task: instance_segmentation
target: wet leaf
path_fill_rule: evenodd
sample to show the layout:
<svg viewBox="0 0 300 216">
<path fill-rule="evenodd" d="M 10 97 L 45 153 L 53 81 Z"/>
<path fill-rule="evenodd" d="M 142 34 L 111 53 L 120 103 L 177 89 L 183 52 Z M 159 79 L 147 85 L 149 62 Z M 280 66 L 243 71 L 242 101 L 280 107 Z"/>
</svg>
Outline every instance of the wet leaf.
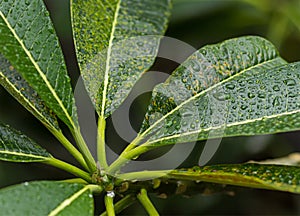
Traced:
<svg viewBox="0 0 300 216">
<path fill-rule="evenodd" d="M 182 180 L 197 181 L 198 183 L 202 182 L 206 182 L 224 184 L 239 186 L 282 191 L 290 192 L 295 193 L 300 193 L 300 166 L 269 165 L 255 164 L 249 163 L 247 164 L 215 165 L 203 167 L 194 167 L 190 169 L 182 169 L 171 171 L 162 178 Z"/>
<path fill-rule="evenodd" d="M 37 162 L 44 161 L 52 157 L 46 150 L 42 148 L 38 145 L 32 140 L 20 132 L 6 125 L 0 124 L 0 160 L 8 161 L 13 162 Z"/>
<path fill-rule="evenodd" d="M 170 13 L 170 0 L 143 0 L 139 1 L 135 0 L 89 0 L 85 1 L 73 0 L 72 6 L 73 26 L 75 40 L 78 60 L 82 75 L 84 79 L 86 88 L 99 115 L 103 118 L 108 117 L 124 100 L 129 93 L 135 83 L 141 76 L 153 63 L 157 53 L 160 39 L 165 31 L 168 17 Z"/>
<path fill-rule="evenodd" d="M 35 90 L 31 87 L 29 85 L 22 77 L 18 71 L 0 54 L 0 84 L 21 104 L 37 118 L 48 128 L 52 130 L 60 130 L 56 117 L 52 111 L 48 108 L 39 96 Z"/>
<path fill-rule="evenodd" d="M 0 53 L 21 75 L 28 83 L 39 95 L 51 110 L 63 121 L 71 128 L 77 127 L 77 118 L 75 110 L 75 104 L 69 79 L 60 46 L 53 27 L 47 10 L 42 0 L 34 0 L 30 1 L 26 0 L 17 1 L 13 0 L 0 0 Z"/>
<path fill-rule="evenodd" d="M 20 215 L 52 215 L 50 216 L 59 215 L 94 215 L 93 212 L 94 207 L 92 194 L 88 187 L 80 184 L 44 181 L 40 181 L 36 182 L 26 182 L 22 184 L 5 188 L 0 191 L 1 214 L 9 216 Z"/>
<path fill-rule="evenodd" d="M 220 44 L 207 46 L 196 52 L 174 71 L 172 75 L 166 82 L 155 87 L 149 108 L 136 143 L 138 143 L 147 137 L 146 146 L 151 148 L 156 146 L 222 137 L 274 133 L 299 129 L 300 125 L 296 122 L 299 109 L 299 97 L 298 93 L 299 85 L 300 64 L 288 64 L 280 57 L 272 44 L 266 40 L 255 36 L 249 36 L 229 40 Z"/>
</svg>

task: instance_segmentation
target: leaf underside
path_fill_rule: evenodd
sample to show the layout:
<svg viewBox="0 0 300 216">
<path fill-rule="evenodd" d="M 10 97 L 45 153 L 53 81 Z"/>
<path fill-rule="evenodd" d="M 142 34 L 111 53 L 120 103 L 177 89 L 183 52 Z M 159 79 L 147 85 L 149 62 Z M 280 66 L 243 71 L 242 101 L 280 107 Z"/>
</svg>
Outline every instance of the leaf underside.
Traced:
<svg viewBox="0 0 300 216">
<path fill-rule="evenodd" d="M 58 182 L 42 181 L 37 182 L 28 182 L 18 185 L 5 188 L 0 191 L 1 214 L 9 216 L 20 215 L 69 215 L 93 215 L 94 204 L 93 203 L 93 198 L 90 190 L 86 187 L 84 185 Z"/>
<path fill-rule="evenodd" d="M 141 76 L 153 63 L 157 53 L 161 36 L 164 34 L 171 7 L 169 0 L 154 0 L 150 1 L 146 0 L 89 0 L 85 1 L 73 0 L 72 5 L 72 21 L 78 61 L 85 84 L 87 90 L 99 116 L 106 118 L 121 104 L 129 93 L 135 83 Z"/>
<path fill-rule="evenodd" d="M 36 91 L 33 90 L 29 85 L 21 76 L 19 72 L 0 54 L 0 84 L 21 104 L 44 124 L 48 127 L 59 131 L 60 129 L 56 117 L 52 111 L 48 108 L 39 96 Z"/>
<path fill-rule="evenodd" d="M 26 0 L 0 0 L 0 53 L 21 75 L 39 95 L 51 110 L 65 123 L 70 127 L 74 127 L 77 123 L 75 104 L 70 83 L 60 46 L 50 19 L 49 14 L 42 0 L 34 0 L 30 1 Z"/>
<path fill-rule="evenodd" d="M 139 136 L 140 140 L 146 137 L 148 146 L 154 146 L 201 140 L 211 138 L 272 133 L 300 129 L 297 119 L 299 106 L 299 97 L 298 93 L 300 68 L 298 63 L 288 65 L 279 55 L 274 46 L 265 39 L 254 36 L 249 36 L 229 40 L 219 44 L 206 46 L 197 51 L 180 66 L 174 72 L 166 82 L 155 87 L 149 108 L 142 126 Z"/>
<path fill-rule="evenodd" d="M 20 132 L 15 130 L 8 126 L 0 123 L 0 160 L 8 161 L 13 162 L 37 162 L 44 161 L 52 157 L 46 150 L 42 148 L 38 145 L 32 140 Z"/>
<path fill-rule="evenodd" d="M 283 191 L 295 193 L 300 193 L 300 166 L 269 165 L 265 165 L 252 163 L 248 163 L 246 164 L 232 164 L 228 165 L 224 164 L 220 165 L 215 165 L 203 167 L 196 167 L 189 169 L 182 169 L 171 171 L 162 178 L 171 179 L 184 180 L 200 182 L 207 182 L 239 186 L 256 188 L 263 189 L 276 190 Z"/>
</svg>

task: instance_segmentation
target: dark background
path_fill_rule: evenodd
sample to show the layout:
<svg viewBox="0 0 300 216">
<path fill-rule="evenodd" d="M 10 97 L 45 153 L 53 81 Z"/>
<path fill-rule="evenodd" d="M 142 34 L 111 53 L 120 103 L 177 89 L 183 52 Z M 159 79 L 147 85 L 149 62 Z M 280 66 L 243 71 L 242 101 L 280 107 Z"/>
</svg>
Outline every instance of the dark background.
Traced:
<svg viewBox="0 0 300 216">
<path fill-rule="evenodd" d="M 259 35 L 265 37 L 276 45 L 283 57 L 290 62 L 300 60 L 300 0 L 250 0 L 230 1 L 175 0 L 172 18 L 166 35 L 178 39 L 198 48 L 207 44 L 216 43 L 229 38 L 245 35 Z M 174 196 L 164 200 L 152 197 L 155 204 L 162 214 L 177 215 L 189 214 L 200 215 L 300 215 L 300 196 L 287 193 L 261 190 L 246 189 L 233 196 L 222 194 L 211 196 L 198 195 L 190 199 Z M 250 160 L 262 160 L 284 156 L 292 152 L 300 150 L 299 140 L 300 136 L 299 132 L 292 132 L 282 134 L 248 137 L 227 138 L 222 140 L 221 146 L 209 164 L 226 163 L 238 163 Z M 0 87 L 0 121 L 11 125 L 31 137 L 57 157 L 68 161 L 75 162 L 43 126 Z M 62 46 L 69 72 L 74 86 L 79 75 L 79 71 L 76 62 L 73 45 L 69 11 L 69 0 L 44 0 L 49 10 Z M 0 162 L 0 187 L 27 181 L 39 179 L 63 179 L 71 176 L 66 173 L 53 168 L 37 164 L 19 164 Z M 144 112 L 133 112 L 137 110 L 146 110 L 149 95 L 145 95 L 136 101 L 135 105 L 132 109 L 131 122 L 135 125 L 139 125 Z M 157 61 L 154 69 L 169 72 L 177 65 L 164 61 Z M 123 213 L 127 214 L 145 214 L 144 210 L 138 204 Z M 201 149 L 201 142 L 198 147 L 185 165 L 193 165 L 197 154 Z M 107 136 L 112 137 L 116 136 L 110 124 Z M 121 149 L 124 143 L 117 146 L 111 146 L 117 151 Z"/>
</svg>

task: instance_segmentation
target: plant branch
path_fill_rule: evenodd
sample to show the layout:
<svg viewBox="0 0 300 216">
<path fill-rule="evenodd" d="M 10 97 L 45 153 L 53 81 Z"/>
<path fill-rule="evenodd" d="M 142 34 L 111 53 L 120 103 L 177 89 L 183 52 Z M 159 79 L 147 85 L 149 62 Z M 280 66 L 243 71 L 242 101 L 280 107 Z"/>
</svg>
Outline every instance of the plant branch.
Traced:
<svg viewBox="0 0 300 216">
<path fill-rule="evenodd" d="M 125 209 L 129 207 L 130 205 L 134 204 L 136 199 L 135 195 L 131 194 L 130 194 L 126 196 L 119 201 L 114 205 L 115 213 L 117 214 L 121 212 Z M 108 216 L 108 214 L 106 210 L 105 212 L 100 215 L 101 216 Z"/>
<path fill-rule="evenodd" d="M 154 216 L 158 216 L 159 214 L 150 200 L 147 194 L 147 190 L 143 188 L 137 196 L 138 199 L 148 213 L 149 215 Z"/>
<path fill-rule="evenodd" d="M 76 128 L 75 131 L 72 131 L 77 144 L 79 149 L 83 156 L 89 168 L 90 173 L 94 173 L 97 170 L 96 163 L 87 146 L 87 145 L 82 136 L 79 128 Z"/>
<path fill-rule="evenodd" d="M 84 169 L 89 170 L 89 169 L 82 155 L 70 142 L 64 135 L 62 132 L 55 130 L 57 131 L 52 131 L 50 128 L 50 131 L 58 140 L 65 148 L 80 164 Z"/>
<path fill-rule="evenodd" d="M 83 179 L 88 182 L 92 182 L 92 179 L 90 175 L 86 172 L 80 169 L 79 168 L 72 165 L 63 161 L 59 160 L 55 158 L 51 158 L 47 160 L 42 162 L 42 163 L 50 165 L 58 168 L 62 170 L 64 170 L 74 175 Z"/>
<path fill-rule="evenodd" d="M 107 213 L 108 216 L 115 216 L 114 206 L 113 201 L 113 197 L 108 195 L 109 194 L 106 194 L 104 199 Z"/>
<path fill-rule="evenodd" d="M 100 117 L 99 116 L 98 122 L 98 126 L 97 143 L 97 154 L 98 160 L 100 164 L 100 168 L 104 170 L 107 169 L 108 166 L 106 158 L 105 141 L 105 133 L 106 123 L 104 118 Z"/>
</svg>

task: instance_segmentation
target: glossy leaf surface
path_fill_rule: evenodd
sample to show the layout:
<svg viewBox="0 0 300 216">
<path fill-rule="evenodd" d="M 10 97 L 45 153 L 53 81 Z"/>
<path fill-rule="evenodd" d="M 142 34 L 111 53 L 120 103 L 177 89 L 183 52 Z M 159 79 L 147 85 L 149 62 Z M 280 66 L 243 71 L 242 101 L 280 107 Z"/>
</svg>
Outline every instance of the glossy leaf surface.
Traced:
<svg viewBox="0 0 300 216">
<path fill-rule="evenodd" d="M 103 118 L 108 117 L 123 101 L 129 93 L 134 84 L 147 69 L 153 64 L 158 48 L 161 35 L 165 32 L 167 21 L 170 11 L 170 0 L 143 0 L 139 1 L 135 0 L 89 0 L 85 1 L 73 0 L 72 6 L 73 28 L 76 45 L 77 55 L 82 76 L 83 76 L 87 90 L 98 113 Z"/>
<path fill-rule="evenodd" d="M 39 96 L 36 91 L 31 88 L 27 82 L 23 79 L 18 71 L 0 54 L 0 84 L 21 104 L 29 111 L 41 121 L 47 127 L 56 130 L 60 130 L 58 123 L 55 116 L 51 110 L 47 108 L 45 104 Z"/>
<path fill-rule="evenodd" d="M 70 127 L 76 126 L 77 120 L 75 109 L 75 105 L 69 78 L 66 69 L 62 53 L 48 13 L 42 0 L 22 0 L 18 1 L 14 0 L 0 0 L 0 52 L 21 75 L 40 96 L 45 102 L 57 115 L 61 119 Z"/>
<path fill-rule="evenodd" d="M 8 161 L 13 162 L 35 162 L 44 161 L 50 158 L 51 156 L 46 150 L 42 148 L 38 145 L 32 140 L 20 132 L 15 130 L 8 126 L 0 123 L 0 160 Z"/>
<path fill-rule="evenodd" d="M 270 165 L 266 165 L 248 163 L 248 164 L 217 165 L 202 167 L 195 167 L 191 169 L 186 169 L 174 170 L 167 174 L 166 178 L 171 178 L 179 180 L 188 180 L 200 182 L 207 182 L 224 184 L 257 188 L 274 190 L 285 191 L 295 193 L 300 193 L 300 167 L 296 166 Z"/>
<path fill-rule="evenodd" d="M 1 214 L 9 216 L 20 215 L 52 215 L 50 216 L 59 215 L 93 215 L 93 198 L 91 192 L 88 187 L 80 184 L 76 184 L 45 181 L 41 181 L 37 182 L 26 182 L 22 184 L 5 188 L 0 191 Z"/>
<path fill-rule="evenodd" d="M 155 87 L 149 108 L 147 113 L 138 140 L 151 135 L 147 142 L 149 146 L 172 144 L 178 142 L 186 142 L 218 137 L 272 133 L 298 129 L 299 125 L 294 121 L 299 108 L 299 99 L 297 94 L 299 87 L 299 64 L 294 64 L 283 66 L 287 63 L 281 58 L 273 45 L 265 39 L 253 36 L 249 36 L 229 40 L 219 44 L 207 46 L 196 52 L 174 71 L 172 75 L 166 82 Z M 291 124 L 291 119 L 296 124 Z M 271 69 L 277 66 L 277 69 Z"/>
</svg>

